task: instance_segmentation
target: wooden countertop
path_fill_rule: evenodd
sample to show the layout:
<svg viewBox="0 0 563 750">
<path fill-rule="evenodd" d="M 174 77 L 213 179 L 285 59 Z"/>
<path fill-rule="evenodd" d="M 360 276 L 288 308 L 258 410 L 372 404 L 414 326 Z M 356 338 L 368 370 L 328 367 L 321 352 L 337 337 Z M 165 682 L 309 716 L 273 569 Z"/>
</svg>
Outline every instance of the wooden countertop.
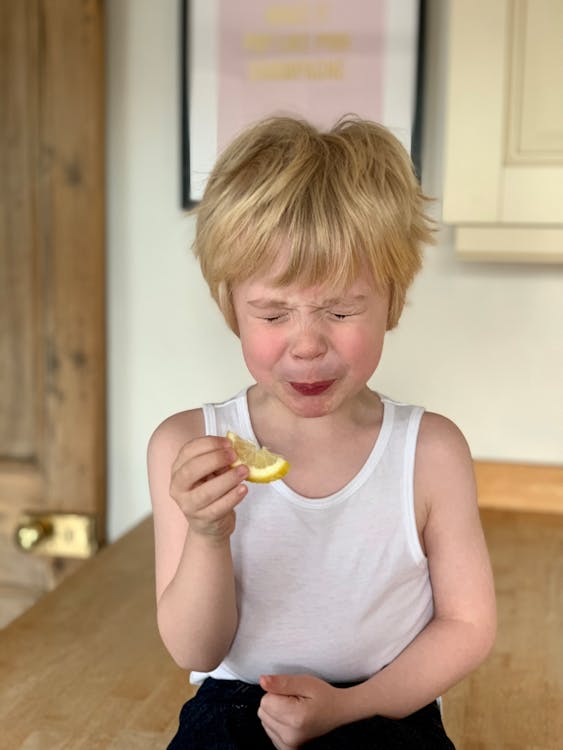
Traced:
<svg viewBox="0 0 563 750">
<path fill-rule="evenodd" d="M 156 628 L 152 518 L 148 518 L 117 542 L 106 548 L 0 633 L 0 747 L 15 750 L 162 750 L 174 734 L 181 705 L 193 691 L 184 672 L 177 667 L 162 645 Z"/>
<path fill-rule="evenodd" d="M 176 728 L 179 709 L 192 692 L 185 673 L 176 667 L 160 642 L 155 622 L 152 522 L 150 518 L 100 554 L 0 633 L 0 721 L 3 746 L 10 750 L 158 750 L 165 748 Z M 494 566 L 500 617 L 499 635 L 493 655 L 485 665 L 444 697 L 445 724 L 458 750 L 556 750 L 562 746 L 563 717 L 563 515 L 535 514 L 486 510 L 482 514 Z"/>
</svg>

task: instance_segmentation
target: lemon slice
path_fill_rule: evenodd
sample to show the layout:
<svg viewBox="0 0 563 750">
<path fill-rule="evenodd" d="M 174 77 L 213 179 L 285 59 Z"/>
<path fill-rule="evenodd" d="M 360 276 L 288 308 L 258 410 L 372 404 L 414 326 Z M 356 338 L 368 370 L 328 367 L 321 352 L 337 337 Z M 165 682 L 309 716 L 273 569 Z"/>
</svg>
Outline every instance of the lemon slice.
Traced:
<svg viewBox="0 0 563 750">
<path fill-rule="evenodd" d="M 249 468 L 249 474 L 246 481 L 261 483 L 267 483 L 281 478 L 286 475 L 290 467 L 289 463 L 282 457 L 274 454 L 265 448 L 260 448 L 252 442 L 243 439 L 233 432 L 229 431 L 226 436 L 232 443 L 238 459 L 231 465 L 236 466 L 243 464 Z"/>
</svg>

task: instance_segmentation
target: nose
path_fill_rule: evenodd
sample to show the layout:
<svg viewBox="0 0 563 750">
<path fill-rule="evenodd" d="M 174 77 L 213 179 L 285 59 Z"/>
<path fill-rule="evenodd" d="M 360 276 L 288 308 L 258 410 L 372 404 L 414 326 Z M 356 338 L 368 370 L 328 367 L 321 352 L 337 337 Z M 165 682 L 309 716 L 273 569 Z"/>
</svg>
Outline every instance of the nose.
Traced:
<svg viewBox="0 0 563 750">
<path fill-rule="evenodd" d="M 321 330 L 313 325 L 307 325 L 299 328 L 295 333 L 291 342 L 290 351 L 293 358 L 305 360 L 312 360 L 323 356 L 326 352 L 328 347 L 327 342 Z"/>
</svg>

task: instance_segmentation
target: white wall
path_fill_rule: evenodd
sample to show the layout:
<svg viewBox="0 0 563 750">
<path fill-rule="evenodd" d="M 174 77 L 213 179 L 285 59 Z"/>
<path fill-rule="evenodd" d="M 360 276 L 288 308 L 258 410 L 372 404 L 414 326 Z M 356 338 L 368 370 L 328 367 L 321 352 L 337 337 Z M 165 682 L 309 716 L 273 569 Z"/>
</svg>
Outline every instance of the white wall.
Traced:
<svg viewBox="0 0 563 750">
<path fill-rule="evenodd" d="M 199 405 L 200 401 L 225 396 L 245 382 L 245 369 L 238 357 L 235 337 L 227 333 L 189 252 L 193 224 L 180 209 L 179 70 L 178 0 L 155 3 L 148 0 L 119 0 L 106 4 L 107 24 L 107 168 L 108 282 L 109 538 L 114 539 L 150 511 L 145 468 L 145 447 L 151 432 L 162 419 L 174 411 Z"/>
<path fill-rule="evenodd" d="M 179 53 L 179 13 L 177 0 L 115 0 L 107 5 L 107 146 L 108 248 L 109 538 L 113 540 L 150 512 L 145 463 L 146 442 L 155 426 L 172 412 L 228 397 L 249 381 L 235 337 L 228 331 L 213 304 L 189 250 L 193 234 L 192 221 L 180 210 Z M 428 249 L 425 269 L 416 281 L 399 329 L 389 335 L 384 359 L 371 385 L 390 396 L 422 404 L 454 418 L 466 434 L 476 458 L 560 464 L 563 458 L 563 266 L 468 264 L 453 257 L 451 231 L 444 227 L 438 247 Z M 431 0 L 424 137 L 424 183 L 426 191 L 440 200 L 444 106 L 445 2 Z"/>
</svg>

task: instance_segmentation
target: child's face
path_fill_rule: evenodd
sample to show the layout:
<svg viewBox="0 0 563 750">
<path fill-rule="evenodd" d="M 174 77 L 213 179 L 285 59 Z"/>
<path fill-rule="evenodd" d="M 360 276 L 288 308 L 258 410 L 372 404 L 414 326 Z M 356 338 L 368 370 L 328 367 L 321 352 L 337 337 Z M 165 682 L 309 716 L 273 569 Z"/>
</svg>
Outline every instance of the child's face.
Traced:
<svg viewBox="0 0 563 750">
<path fill-rule="evenodd" d="M 247 366 L 258 384 L 297 415 L 305 417 L 316 417 L 331 413 L 348 404 L 364 389 L 380 360 L 386 328 L 389 296 L 377 291 L 369 281 L 358 279 L 348 288 L 337 293 L 327 284 L 306 288 L 293 284 L 283 287 L 275 286 L 269 276 L 256 276 L 233 287 L 233 302 L 244 356 Z"/>
</svg>

